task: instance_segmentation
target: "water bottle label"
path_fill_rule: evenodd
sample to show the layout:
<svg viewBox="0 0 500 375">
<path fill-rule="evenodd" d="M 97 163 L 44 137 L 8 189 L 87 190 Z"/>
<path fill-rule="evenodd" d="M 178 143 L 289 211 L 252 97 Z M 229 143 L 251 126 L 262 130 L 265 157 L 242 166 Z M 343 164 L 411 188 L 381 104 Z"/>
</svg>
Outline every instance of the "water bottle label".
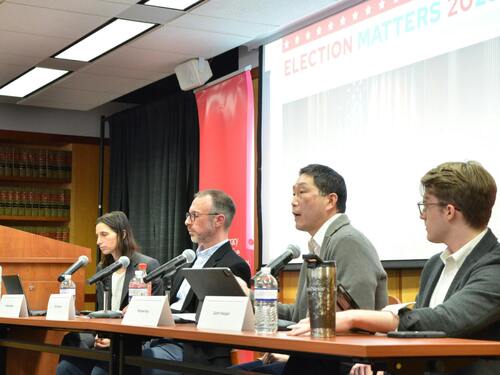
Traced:
<svg viewBox="0 0 500 375">
<path fill-rule="evenodd" d="M 278 296 L 278 290 L 276 289 L 255 289 L 254 292 L 254 300 L 259 301 L 276 301 Z"/>
<path fill-rule="evenodd" d="M 129 297 L 136 296 L 147 296 L 147 288 L 129 288 Z"/>
<path fill-rule="evenodd" d="M 75 296 L 76 294 L 76 289 L 74 288 L 67 288 L 63 289 L 60 289 L 60 294 L 69 294 Z"/>
</svg>

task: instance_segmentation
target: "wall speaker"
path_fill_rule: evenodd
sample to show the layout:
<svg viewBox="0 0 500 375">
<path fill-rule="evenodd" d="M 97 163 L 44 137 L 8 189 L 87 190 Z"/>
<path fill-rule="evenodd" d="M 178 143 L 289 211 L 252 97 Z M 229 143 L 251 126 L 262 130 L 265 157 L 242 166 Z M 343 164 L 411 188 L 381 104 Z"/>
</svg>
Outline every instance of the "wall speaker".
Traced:
<svg viewBox="0 0 500 375">
<path fill-rule="evenodd" d="M 208 62 L 204 58 L 200 57 L 198 58 L 189 60 L 175 67 L 175 73 L 179 83 L 180 87 L 183 91 L 187 91 L 201 86 L 207 82 L 213 75 Z"/>
</svg>

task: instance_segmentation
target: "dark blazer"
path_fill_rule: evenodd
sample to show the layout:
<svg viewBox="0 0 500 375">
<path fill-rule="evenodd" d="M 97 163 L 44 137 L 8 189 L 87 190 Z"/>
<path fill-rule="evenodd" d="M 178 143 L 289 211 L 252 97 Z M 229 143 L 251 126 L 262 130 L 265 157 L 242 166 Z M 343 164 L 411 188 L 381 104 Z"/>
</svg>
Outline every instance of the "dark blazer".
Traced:
<svg viewBox="0 0 500 375">
<path fill-rule="evenodd" d="M 230 355 L 231 348 L 215 346 L 212 344 L 196 344 L 184 343 L 183 350 L 184 348 L 183 357 L 184 361 L 197 363 L 208 364 L 223 367 L 231 366 Z M 223 245 L 212 255 L 204 266 L 204 268 L 213 267 L 226 267 L 230 268 L 234 275 L 238 276 L 244 280 L 249 286 L 251 274 L 249 266 L 245 260 L 235 253 L 228 241 Z M 182 312 L 196 312 L 198 302 L 192 290 L 190 290 L 182 307 Z M 184 279 L 178 270 L 174 278 L 170 295 L 172 303 L 176 301 L 176 295 Z M 185 267 L 192 267 L 191 263 Z"/>
<path fill-rule="evenodd" d="M 492 232 L 489 230 L 464 261 L 448 290 L 443 303 L 431 309 L 429 305 L 432 294 L 444 267 L 438 253 L 428 260 L 422 272 L 421 283 L 414 310 L 407 309 L 400 311 L 400 317 L 399 330 L 426 330 L 445 331 L 450 337 L 457 337 L 500 341 L 500 244 Z M 465 367 L 454 374 L 480 375 L 495 374 L 500 374 L 500 360 L 479 360 L 471 366 Z"/>
<path fill-rule="evenodd" d="M 228 241 L 219 248 L 207 261 L 203 268 L 216 267 L 226 267 L 230 268 L 233 274 L 241 278 L 249 285 L 251 275 L 249 266 L 245 260 L 235 253 Z M 198 300 L 191 289 L 187 295 L 181 310 L 181 312 L 188 312 L 192 313 L 196 312 Z M 170 293 L 171 303 L 177 302 L 177 293 L 184 279 L 184 278 L 178 270 L 172 282 L 172 288 Z M 191 268 L 194 262 L 182 267 L 183 268 Z"/>
<path fill-rule="evenodd" d="M 159 262 L 155 259 L 136 251 L 130 258 L 130 263 L 126 270 L 121 299 L 120 310 L 127 306 L 129 298 L 128 293 L 128 288 L 130 280 L 134 277 L 135 272 L 138 268 L 139 263 L 147 263 L 147 273 L 151 272 L 155 269 L 159 267 Z M 152 295 L 164 295 L 163 283 L 160 277 L 152 282 Z M 96 290 L 97 310 L 103 310 L 103 286 L 101 283 L 97 283 Z M 104 278 L 103 284 L 108 287 L 109 292 L 108 299 L 108 309 L 111 309 L 110 300 L 111 302 L 111 277 Z M 102 266 L 98 265 L 96 270 L 97 272 L 101 270 Z"/>
</svg>

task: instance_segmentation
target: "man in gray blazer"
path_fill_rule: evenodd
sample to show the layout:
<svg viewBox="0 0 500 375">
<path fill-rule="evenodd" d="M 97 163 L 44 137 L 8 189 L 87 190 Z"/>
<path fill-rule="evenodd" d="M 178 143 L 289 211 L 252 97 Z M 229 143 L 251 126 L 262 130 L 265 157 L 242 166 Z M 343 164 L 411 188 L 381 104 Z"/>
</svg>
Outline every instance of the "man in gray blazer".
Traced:
<svg viewBox="0 0 500 375">
<path fill-rule="evenodd" d="M 497 191 L 496 184 L 492 176 L 477 162 L 446 162 L 432 169 L 422 177 L 423 201 L 418 203 L 420 217 L 425 223 L 427 238 L 430 242 L 447 244 L 446 250 L 430 258 L 422 271 L 419 291 L 414 309 L 402 308 L 397 315 L 391 313 L 363 310 L 340 312 L 336 314 L 336 330 L 340 332 L 357 328 L 372 331 L 385 332 L 397 329 L 401 331 L 443 331 L 451 337 L 500 340 L 500 244 L 488 226 Z M 481 359 L 471 365 L 463 368 L 453 374 L 459 375 L 477 375 L 500 374 L 500 360 L 496 359 L 489 360 Z M 309 332 L 308 323 L 304 320 L 292 334 L 303 334 Z M 308 364 L 300 363 L 296 368 Z"/>
<path fill-rule="evenodd" d="M 345 212 L 346 208 L 347 190 L 343 177 L 328 166 L 312 164 L 301 169 L 297 180 L 293 187 L 292 212 L 295 218 L 296 228 L 301 231 L 306 231 L 311 237 L 309 244 L 309 251 L 318 255 L 324 260 L 335 260 L 337 268 L 337 282 L 341 283 L 361 308 L 368 309 L 382 309 L 387 303 L 387 276 L 381 264 L 374 246 L 363 234 L 352 226 Z M 278 314 L 280 319 L 298 322 L 302 319 L 306 318 L 308 309 L 306 283 L 307 266 L 303 263 L 300 272 L 295 304 L 278 304 Z M 273 354 L 266 354 L 261 360 L 241 365 L 239 368 L 251 371 L 277 374 L 281 373 L 288 356 Z"/>
<path fill-rule="evenodd" d="M 324 260 L 335 260 L 337 268 L 337 282 L 342 284 L 361 308 L 378 310 L 387 305 L 387 276 L 381 264 L 374 246 L 362 233 L 351 225 L 349 219 L 345 213 L 346 209 L 347 190 L 343 177 L 332 169 L 323 165 L 313 164 L 305 167 L 300 170 L 298 179 L 293 187 L 292 210 L 295 220 L 297 229 L 308 232 L 311 237 L 309 244 L 309 251 L 317 254 Z M 280 304 L 278 308 L 280 318 L 297 322 L 307 316 L 306 265 L 302 264 L 295 303 L 291 305 Z"/>
</svg>

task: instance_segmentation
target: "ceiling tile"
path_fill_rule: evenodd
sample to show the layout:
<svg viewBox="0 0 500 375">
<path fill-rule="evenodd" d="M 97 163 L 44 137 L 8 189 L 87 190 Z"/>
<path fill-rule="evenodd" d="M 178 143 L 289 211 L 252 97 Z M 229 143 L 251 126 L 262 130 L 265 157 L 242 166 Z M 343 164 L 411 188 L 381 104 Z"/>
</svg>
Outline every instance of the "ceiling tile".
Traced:
<svg viewBox="0 0 500 375">
<path fill-rule="evenodd" d="M 84 90 L 102 92 L 115 93 L 120 94 L 124 92 L 129 92 L 137 89 L 151 83 L 151 81 L 117 77 L 108 77 L 100 75 L 92 75 L 92 74 L 76 72 L 66 79 L 55 85 L 64 88 L 78 90 Z"/>
<path fill-rule="evenodd" d="M 0 62 L 0 87 L 12 80 L 23 73 L 27 71 L 31 68 L 31 64 L 9 64 Z"/>
<path fill-rule="evenodd" d="M 113 67 L 141 70 L 160 73 L 171 71 L 175 65 L 188 59 L 188 56 L 180 54 L 156 50 L 137 48 L 131 46 L 127 46 L 116 50 L 102 58 L 100 62 L 101 64 Z"/>
<path fill-rule="evenodd" d="M 187 55 L 186 58 L 199 57 L 210 58 L 247 42 L 250 38 L 246 37 L 203 31 L 165 26 L 160 29 L 143 37 L 132 43 L 133 47 L 151 49 L 162 51 L 169 51 L 175 53 Z"/>
<path fill-rule="evenodd" d="M 8 3 L 0 5 L 0 30 L 55 37 L 59 37 L 63 36 L 75 40 L 80 38 L 84 35 L 106 22 L 109 18 L 103 17 L 48 9 Z"/>
<path fill-rule="evenodd" d="M 49 0 L 51 1 L 43 0 L 9 0 L 8 2 L 13 4 L 26 5 L 37 8 L 41 8 L 81 13 L 92 15 L 96 15 L 108 17 L 115 17 L 115 16 L 129 7 L 131 3 L 137 2 L 137 0 L 131 0 L 127 2 L 94 0 Z"/>
<path fill-rule="evenodd" d="M 81 90 L 75 90 L 62 88 L 55 85 L 47 88 L 38 93 L 19 102 L 19 104 L 51 107 L 80 110 L 88 110 L 112 100 L 119 96 L 115 93 Z"/>
<path fill-rule="evenodd" d="M 263 24 L 238 21 L 213 17 L 202 16 L 188 13 L 180 17 L 169 23 L 169 26 L 205 31 L 227 34 L 247 37 L 251 38 L 271 31 L 276 28 L 276 25 Z"/>
<path fill-rule="evenodd" d="M 154 80 L 158 76 L 159 72 L 153 72 L 147 71 L 140 69 L 135 69 L 125 68 L 109 65 L 108 65 L 100 61 L 90 65 L 86 68 L 82 70 L 86 73 L 92 74 L 98 76 L 121 77 L 135 79 Z"/>
<path fill-rule="evenodd" d="M 0 51 L 7 53 L 16 54 L 20 56 L 30 56 L 39 58 L 41 60 L 45 58 L 49 55 L 51 55 L 62 49 L 73 41 L 73 40 L 69 38 L 51 37 L 29 33 L 22 33 L 7 31 L 2 31 L 0 34 Z"/>
<path fill-rule="evenodd" d="M 0 55 L 0 64 L 8 64 L 22 66 L 30 67 L 33 66 L 39 62 L 39 58 L 35 57 L 13 54 L 6 52 L 2 52 Z"/>
<path fill-rule="evenodd" d="M 266 24 L 273 24 L 282 26 L 287 23 L 293 22 L 318 11 L 324 8 L 327 8 L 340 1 L 338 0 L 275 0 L 271 1 L 267 0 L 233 0 L 229 1 L 225 0 L 211 0 L 194 9 L 191 13 L 199 15 L 224 18 L 235 20 Z"/>
<path fill-rule="evenodd" d="M 164 24 L 170 21 L 175 19 L 184 14 L 184 12 L 176 10 L 142 5 L 134 5 L 126 10 L 119 14 L 119 17 L 132 20 L 162 24 Z"/>
</svg>

